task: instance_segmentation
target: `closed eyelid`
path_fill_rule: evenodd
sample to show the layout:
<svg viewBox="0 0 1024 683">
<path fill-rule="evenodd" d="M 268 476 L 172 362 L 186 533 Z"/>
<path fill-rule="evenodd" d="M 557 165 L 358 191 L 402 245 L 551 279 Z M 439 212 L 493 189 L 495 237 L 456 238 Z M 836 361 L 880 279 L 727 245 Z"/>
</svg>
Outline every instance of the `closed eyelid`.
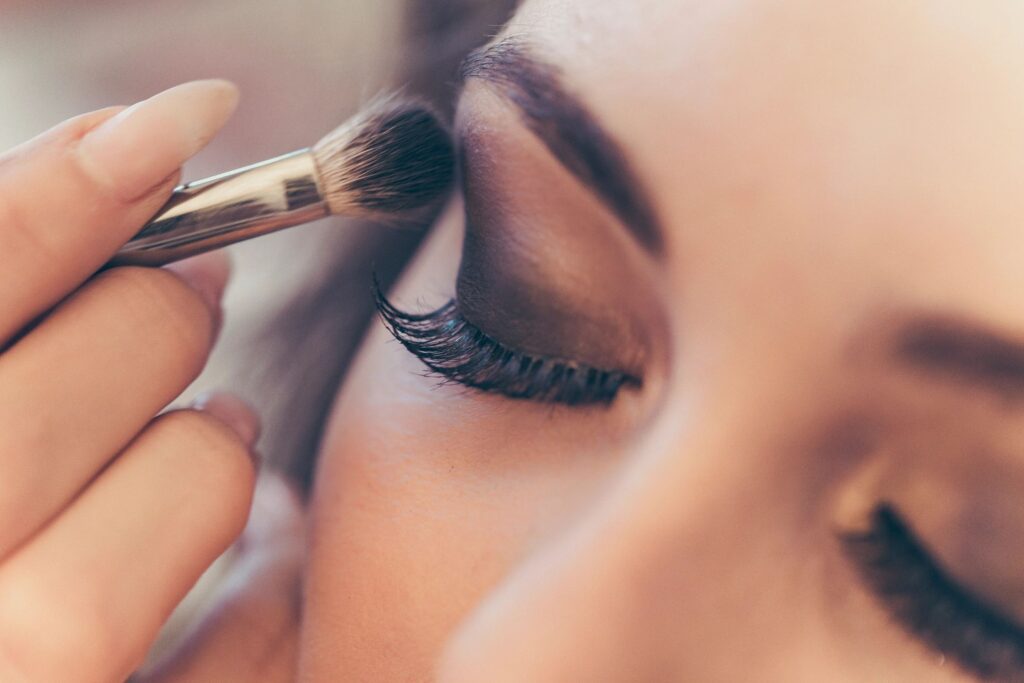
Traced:
<svg viewBox="0 0 1024 683">
<path fill-rule="evenodd" d="M 992 605 L 986 603 L 962 587 L 931 556 L 893 506 L 884 503 L 875 508 L 867 530 L 840 532 L 839 537 L 845 554 L 855 565 L 862 577 L 897 620 L 937 652 L 952 655 L 961 667 L 987 680 L 1018 680 L 1024 671 L 1024 635 L 1018 625 Z"/>
<path fill-rule="evenodd" d="M 461 257 L 455 288 L 460 309 L 468 318 L 516 349 L 529 353 L 587 360 L 598 367 L 617 368 L 640 375 L 650 356 L 652 341 L 661 338 L 651 333 L 651 319 L 661 314 L 653 294 L 655 271 L 647 254 L 623 228 L 614 215 L 556 161 L 530 132 L 517 123 L 516 114 L 486 92 L 463 102 L 457 127 L 462 141 L 461 196 L 463 235 Z"/>
</svg>

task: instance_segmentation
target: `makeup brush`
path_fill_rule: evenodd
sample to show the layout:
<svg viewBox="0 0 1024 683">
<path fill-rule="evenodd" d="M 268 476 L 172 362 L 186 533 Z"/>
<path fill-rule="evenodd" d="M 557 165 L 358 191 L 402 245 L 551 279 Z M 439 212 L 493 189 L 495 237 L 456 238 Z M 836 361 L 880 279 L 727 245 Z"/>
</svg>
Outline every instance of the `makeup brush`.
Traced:
<svg viewBox="0 0 1024 683">
<path fill-rule="evenodd" d="M 431 110 L 419 102 L 388 100 L 373 105 L 324 137 L 312 147 L 175 188 L 169 201 L 147 225 L 117 252 L 108 265 L 161 265 L 251 238 L 332 215 L 367 218 L 392 219 L 435 203 L 451 185 L 454 173 L 454 154 L 450 135 Z"/>
</svg>

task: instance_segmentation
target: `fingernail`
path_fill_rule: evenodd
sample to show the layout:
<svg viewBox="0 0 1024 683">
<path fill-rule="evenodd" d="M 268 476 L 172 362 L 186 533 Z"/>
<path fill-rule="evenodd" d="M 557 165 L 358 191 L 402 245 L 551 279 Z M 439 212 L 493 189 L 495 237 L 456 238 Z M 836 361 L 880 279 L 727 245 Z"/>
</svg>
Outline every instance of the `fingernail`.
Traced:
<svg viewBox="0 0 1024 683">
<path fill-rule="evenodd" d="M 229 258 L 225 252 L 221 250 L 200 255 L 165 266 L 165 269 L 175 273 L 200 295 L 210 310 L 219 317 L 221 308 L 221 301 L 225 287 L 230 277 L 231 266 Z"/>
<path fill-rule="evenodd" d="M 206 145 L 232 114 L 238 101 L 238 90 L 232 83 L 222 80 L 201 80 L 179 85 L 123 110 L 88 133 L 76 146 L 82 164 L 98 183 L 110 188 L 125 202 L 140 198 L 177 170 L 186 161 Z"/>
<path fill-rule="evenodd" d="M 229 393 L 217 392 L 209 392 L 202 394 L 193 401 L 192 407 L 196 409 L 211 415 L 232 429 L 246 445 L 251 450 L 260 434 L 260 421 L 258 416 L 252 408 L 243 400 Z"/>
</svg>

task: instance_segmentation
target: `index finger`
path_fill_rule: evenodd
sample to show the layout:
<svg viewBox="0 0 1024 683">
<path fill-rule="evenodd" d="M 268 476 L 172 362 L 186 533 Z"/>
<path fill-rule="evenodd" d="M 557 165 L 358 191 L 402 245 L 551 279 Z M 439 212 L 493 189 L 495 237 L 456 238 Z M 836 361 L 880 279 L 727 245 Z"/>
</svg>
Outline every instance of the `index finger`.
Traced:
<svg viewBox="0 0 1024 683">
<path fill-rule="evenodd" d="M 99 269 L 166 201 L 184 162 L 202 148 L 223 125 L 237 103 L 237 88 L 223 80 L 206 80 L 179 85 L 127 109 L 113 108 L 87 114 L 63 123 L 0 158 L 0 346 Z"/>
</svg>

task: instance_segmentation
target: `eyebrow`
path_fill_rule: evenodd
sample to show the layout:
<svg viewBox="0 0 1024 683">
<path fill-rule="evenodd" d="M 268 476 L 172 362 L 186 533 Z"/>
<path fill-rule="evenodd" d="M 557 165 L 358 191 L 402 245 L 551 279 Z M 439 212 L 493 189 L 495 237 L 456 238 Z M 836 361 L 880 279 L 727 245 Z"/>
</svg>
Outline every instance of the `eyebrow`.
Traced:
<svg viewBox="0 0 1024 683">
<path fill-rule="evenodd" d="M 926 319 L 910 324 L 898 338 L 896 349 L 897 356 L 917 369 L 947 380 L 983 389 L 1003 399 L 1024 399 L 1024 345 L 1007 339 L 969 323 L 945 319 Z"/>
<path fill-rule="evenodd" d="M 472 52 L 463 63 L 461 73 L 463 79 L 481 79 L 497 87 L 504 97 L 519 109 L 525 124 L 545 145 L 558 161 L 611 210 L 644 248 L 655 255 L 662 255 L 664 234 L 658 225 L 653 208 L 622 150 L 582 102 L 564 86 L 558 68 L 530 54 L 521 37 L 511 37 Z"/>
</svg>

